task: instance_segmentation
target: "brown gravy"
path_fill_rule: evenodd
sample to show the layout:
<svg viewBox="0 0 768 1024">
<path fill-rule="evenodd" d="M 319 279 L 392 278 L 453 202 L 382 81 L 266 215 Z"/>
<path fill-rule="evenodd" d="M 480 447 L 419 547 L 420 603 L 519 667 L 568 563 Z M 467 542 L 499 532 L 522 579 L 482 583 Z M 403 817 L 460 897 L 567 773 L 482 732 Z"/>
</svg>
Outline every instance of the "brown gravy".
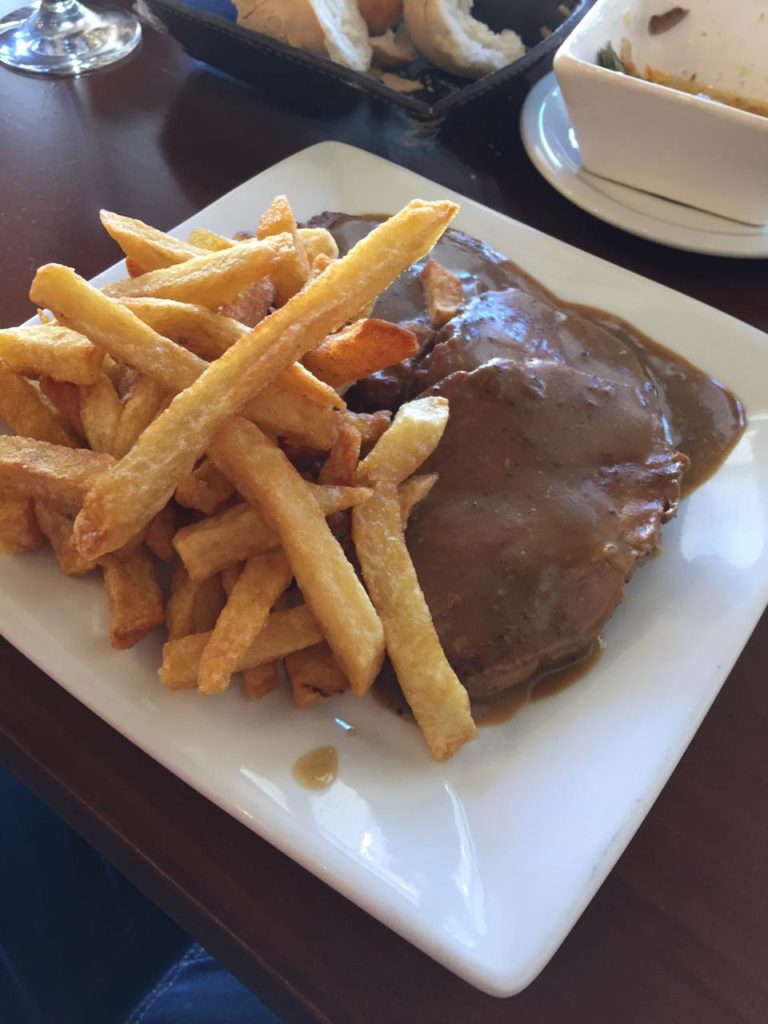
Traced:
<svg viewBox="0 0 768 1024">
<path fill-rule="evenodd" d="M 685 495 L 716 470 L 743 432 L 746 417 L 740 401 L 719 382 L 649 338 L 628 323 L 599 309 L 562 301 L 510 261 L 462 232 L 448 231 L 432 254 L 462 279 L 466 300 L 453 345 L 451 323 L 437 335 L 428 322 L 418 264 L 407 271 L 380 297 L 373 315 L 412 326 L 423 342 L 416 358 L 373 375 L 346 394 L 351 407 L 365 411 L 384 406 L 394 408 L 432 386 L 447 387 L 459 432 L 471 425 L 459 394 L 452 396 L 447 374 L 461 369 L 478 380 L 475 400 L 484 402 L 484 387 L 494 403 L 506 397 L 526 414 L 525 370 L 499 369 L 498 380 L 483 366 L 510 359 L 510 344 L 522 363 L 549 367 L 538 371 L 550 394 L 569 379 L 556 366 L 601 380 L 607 395 L 625 391 L 627 402 L 614 409 L 614 434 L 604 412 L 582 436 L 615 456 L 612 481 L 623 473 L 634 487 L 634 458 L 622 463 L 619 433 L 627 439 L 633 415 L 642 428 L 645 407 L 660 441 L 647 449 L 681 452 L 691 464 L 681 483 Z M 600 654 L 599 629 L 620 599 L 634 561 L 654 553 L 659 516 L 653 526 L 651 497 L 658 502 L 659 488 L 649 492 L 647 541 L 623 562 L 621 553 L 614 558 L 615 593 L 597 574 L 585 575 L 583 589 L 568 560 L 592 564 L 576 542 L 597 536 L 588 526 L 580 535 L 579 514 L 591 515 L 591 502 L 575 505 L 572 551 L 563 532 L 543 534 L 539 518 L 535 539 L 520 526 L 542 507 L 533 500 L 526 510 L 522 462 L 510 444 L 518 484 L 511 494 L 493 480 L 502 457 L 489 448 L 502 434 L 480 437 L 468 452 L 447 435 L 435 456 L 444 450 L 444 464 L 427 467 L 443 473 L 433 495 L 409 524 L 408 543 L 446 653 L 470 693 L 476 717 L 487 724 L 505 720 L 527 703 L 566 688 L 586 673 Z M 331 229 L 343 254 L 378 222 L 380 217 L 328 214 L 313 221 Z M 560 584 L 556 596 L 567 596 L 566 608 L 586 610 L 584 631 L 567 632 L 579 616 L 559 617 L 559 604 L 531 603 L 527 594 L 556 573 L 575 584 Z M 391 668 L 387 667 L 373 690 L 379 701 L 401 714 L 410 715 Z M 517 510 L 515 537 L 529 536 L 522 561 L 506 558 L 502 573 L 482 567 L 502 564 L 495 555 L 509 553 L 504 536 L 506 518 Z M 530 640 L 535 652 L 546 649 L 549 655 L 510 676 L 505 665 L 506 651 L 522 653 Z M 451 503 L 453 486 L 460 496 L 484 459 L 483 486 L 496 490 L 471 490 L 471 509 Z M 562 423 L 573 427 L 576 406 L 563 401 Z M 443 529 L 450 544 L 422 547 Z M 501 589 L 489 595 L 489 582 L 501 586 L 514 577 L 514 593 Z M 494 644 L 500 652 L 498 677 L 509 681 L 496 685 Z M 474 416 L 489 424 L 493 409 L 484 408 Z M 514 443 L 523 444 L 528 420 L 523 421 Z M 550 476 L 540 497 L 552 504 Z M 538 563 L 529 558 L 536 545 L 545 553 Z M 542 445 L 542 420 L 539 416 L 535 444 Z M 565 561 L 548 563 L 562 547 Z M 552 449 L 556 452 L 558 426 L 555 422 Z M 485 519 L 479 528 L 474 521 L 484 509 Z M 548 637 L 548 644 L 537 648 L 538 636 Z M 674 482 L 672 511 L 680 490 Z M 446 519 L 460 509 L 462 519 Z"/>
<path fill-rule="evenodd" d="M 520 310 L 518 329 L 538 352 L 548 341 L 541 337 L 542 321 L 542 307 L 577 317 L 575 331 L 583 331 L 585 343 L 589 341 L 589 326 L 604 329 L 633 351 L 658 391 L 664 406 L 664 425 L 670 442 L 691 459 L 691 465 L 682 486 L 685 495 L 709 477 L 726 457 L 742 433 L 746 420 L 744 410 L 738 398 L 716 380 L 618 317 L 593 307 L 564 302 L 516 265 L 481 242 L 459 231 L 448 231 L 432 252 L 435 258 L 461 277 L 467 299 L 483 292 L 515 288 L 542 301 L 541 307 Z M 396 322 L 427 322 L 420 275 L 421 263 L 406 271 L 379 299 L 374 315 Z M 331 214 L 312 223 L 329 223 L 342 254 L 384 218 L 376 215 L 358 216 Z M 399 380 L 412 373 L 412 364 L 373 375 L 378 381 Z M 353 388 L 349 404 L 366 406 L 366 393 Z"/>
<path fill-rule="evenodd" d="M 338 773 L 338 754 L 336 748 L 332 746 L 323 746 L 309 751 L 296 760 L 292 772 L 294 779 L 304 788 L 316 791 L 321 791 L 329 788 L 336 780 Z"/>
</svg>

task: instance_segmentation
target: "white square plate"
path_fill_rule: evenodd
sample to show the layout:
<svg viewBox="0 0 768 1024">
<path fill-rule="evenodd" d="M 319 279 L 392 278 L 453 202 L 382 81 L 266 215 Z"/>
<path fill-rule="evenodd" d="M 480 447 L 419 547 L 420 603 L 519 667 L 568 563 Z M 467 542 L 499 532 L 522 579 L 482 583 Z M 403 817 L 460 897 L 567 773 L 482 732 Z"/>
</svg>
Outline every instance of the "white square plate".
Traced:
<svg viewBox="0 0 768 1024">
<path fill-rule="evenodd" d="M 506 724 L 482 729 L 479 738 L 445 766 L 431 763 L 417 730 L 376 703 L 347 697 L 299 714 L 282 693 L 249 704 L 236 686 L 216 700 L 165 691 L 156 677 L 161 639 L 156 636 L 126 654 L 109 649 L 104 595 L 99 579 L 64 579 L 47 553 L 0 559 L 0 624 L 6 637 L 61 685 L 153 757 L 292 858 L 463 978 L 491 994 L 509 996 L 526 986 L 545 965 L 615 863 L 676 765 L 755 625 L 768 594 L 768 338 L 755 329 L 681 295 L 572 248 L 386 161 L 347 146 L 327 142 L 305 150 L 242 185 L 176 229 L 181 237 L 198 225 L 225 234 L 249 227 L 276 193 L 287 193 L 302 219 L 322 210 L 394 212 L 412 198 L 455 198 L 462 204 L 457 225 L 512 258 L 561 296 L 612 311 L 722 380 L 744 400 L 751 420 L 745 434 L 720 471 L 683 504 L 677 520 L 665 529 L 665 553 L 638 572 L 606 631 L 608 647 L 598 665 L 574 687 L 528 707 Z M 330 743 L 339 749 L 339 780 L 325 793 L 308 792 L 292 780 L 292 764 L 307 749 Z M 99 284 L 119 275 L 115 267 L 98 278 Z"/>
</svg>

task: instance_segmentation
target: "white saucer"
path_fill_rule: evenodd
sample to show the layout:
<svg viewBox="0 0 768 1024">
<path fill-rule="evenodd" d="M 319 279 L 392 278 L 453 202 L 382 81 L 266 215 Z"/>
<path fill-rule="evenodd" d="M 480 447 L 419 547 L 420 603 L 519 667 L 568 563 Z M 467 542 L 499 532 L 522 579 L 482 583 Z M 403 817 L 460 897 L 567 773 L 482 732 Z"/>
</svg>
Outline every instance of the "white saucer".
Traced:
<svg viewBox="0 0 768 1024">
<path fill-rule="evenodd" d="M 768 227 L 750 226 L 689 207 L 596 176 L 582 168 L 578 143 L 554 73 L 550 73 L 537 83 L 526 98 L 521 115 L 520 129 L 527 153 L 536 168 L 550 184 L 573 203 L 600 219 L 633 234 L 682 250 L 723 256 L 747 258 L 768 257 Z"/>
</svg>

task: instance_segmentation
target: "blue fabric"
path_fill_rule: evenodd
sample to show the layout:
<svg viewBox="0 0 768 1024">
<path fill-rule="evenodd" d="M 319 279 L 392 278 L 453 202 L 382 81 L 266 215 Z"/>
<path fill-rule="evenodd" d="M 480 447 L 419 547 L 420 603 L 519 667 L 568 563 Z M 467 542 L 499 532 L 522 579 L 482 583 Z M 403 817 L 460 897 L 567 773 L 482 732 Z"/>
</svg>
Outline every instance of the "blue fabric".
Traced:
<svg viewBox="0 0 768 1024">
<path fill-rule="evenodd" d="M 277 1019 L 146 898 L 16 780 L 0 768 L 0 1024 L 122 1024 L 129 1019 L 144 1024 L 225 1024 L 239 1022 L 273 1024 Z"/>
<path fill-rule="evenodd" d="M 222 969 L 201 946 L 194 943 L 132 1012 L 125 1024 L 229 1024 L 280 1024 L 280 1020 L 271 1010 L 258 1000 L 230 974 Z"/>
</svg>

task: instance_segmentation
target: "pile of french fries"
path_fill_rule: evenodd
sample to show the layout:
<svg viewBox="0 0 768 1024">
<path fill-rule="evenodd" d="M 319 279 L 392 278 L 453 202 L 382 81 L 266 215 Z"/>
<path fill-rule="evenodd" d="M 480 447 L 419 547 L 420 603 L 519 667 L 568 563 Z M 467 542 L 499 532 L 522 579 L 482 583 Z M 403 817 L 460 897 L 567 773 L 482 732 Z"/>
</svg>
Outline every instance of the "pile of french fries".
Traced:
<svg viewBox="0 0 768 1024">
<path fill-rule="evenodd" d="M 103 212 L 102 224 L 123 251 L 129 277 L 99 290 L 61 264 L 39 268 L 29 291 L 41 323 L 0 331 L 0 416 L 16 433 L 0 437 L 0 552 L 21 553 L 49 544 L 66 576 L 102 572 L 110 611 L 111 645 L 128 649 L 158 626 L 168 629 L 159 676 L 169 689 L 196 687 L 201 694 L 221 694 L 239 672 L 249 696 L 261 698 L 280 684 L 282 663 L 298 708 L 348 691 L 363 697 L 379 674 L 386 651 L 434 759 L 446 759 L 476 733 L 466 692 L 444 656 L 406 547 L 403 531 L 410 511 L 429 491 L 435 478 L 417 472 L 439 442 L 449 415 L 447 400 L 429 396 L 406 404 L 396 413 L 353 414 L 342 397 L 345 386 L 416 351 L 413 332 L 368 316 L 376 297 L 406 268 L 429 252 L 457 211 L 454 203 L 413 201 L 340 258 L 333 237 L 326 230 L 299 228 L 285 196 L 276 198 L 261 218 L 255 237 L 229 239 L 197 229 L 185 243 L 131 218 Z M 429 307 L 437 324 L 456 303 L 456 281 L 430 262 L 423 278 Z M 343 517 L 350 518 L 355 567 L 338 538 Z M 167 595 L 157 574 L 161 562 L 172 569 Z"/>
</svg>

